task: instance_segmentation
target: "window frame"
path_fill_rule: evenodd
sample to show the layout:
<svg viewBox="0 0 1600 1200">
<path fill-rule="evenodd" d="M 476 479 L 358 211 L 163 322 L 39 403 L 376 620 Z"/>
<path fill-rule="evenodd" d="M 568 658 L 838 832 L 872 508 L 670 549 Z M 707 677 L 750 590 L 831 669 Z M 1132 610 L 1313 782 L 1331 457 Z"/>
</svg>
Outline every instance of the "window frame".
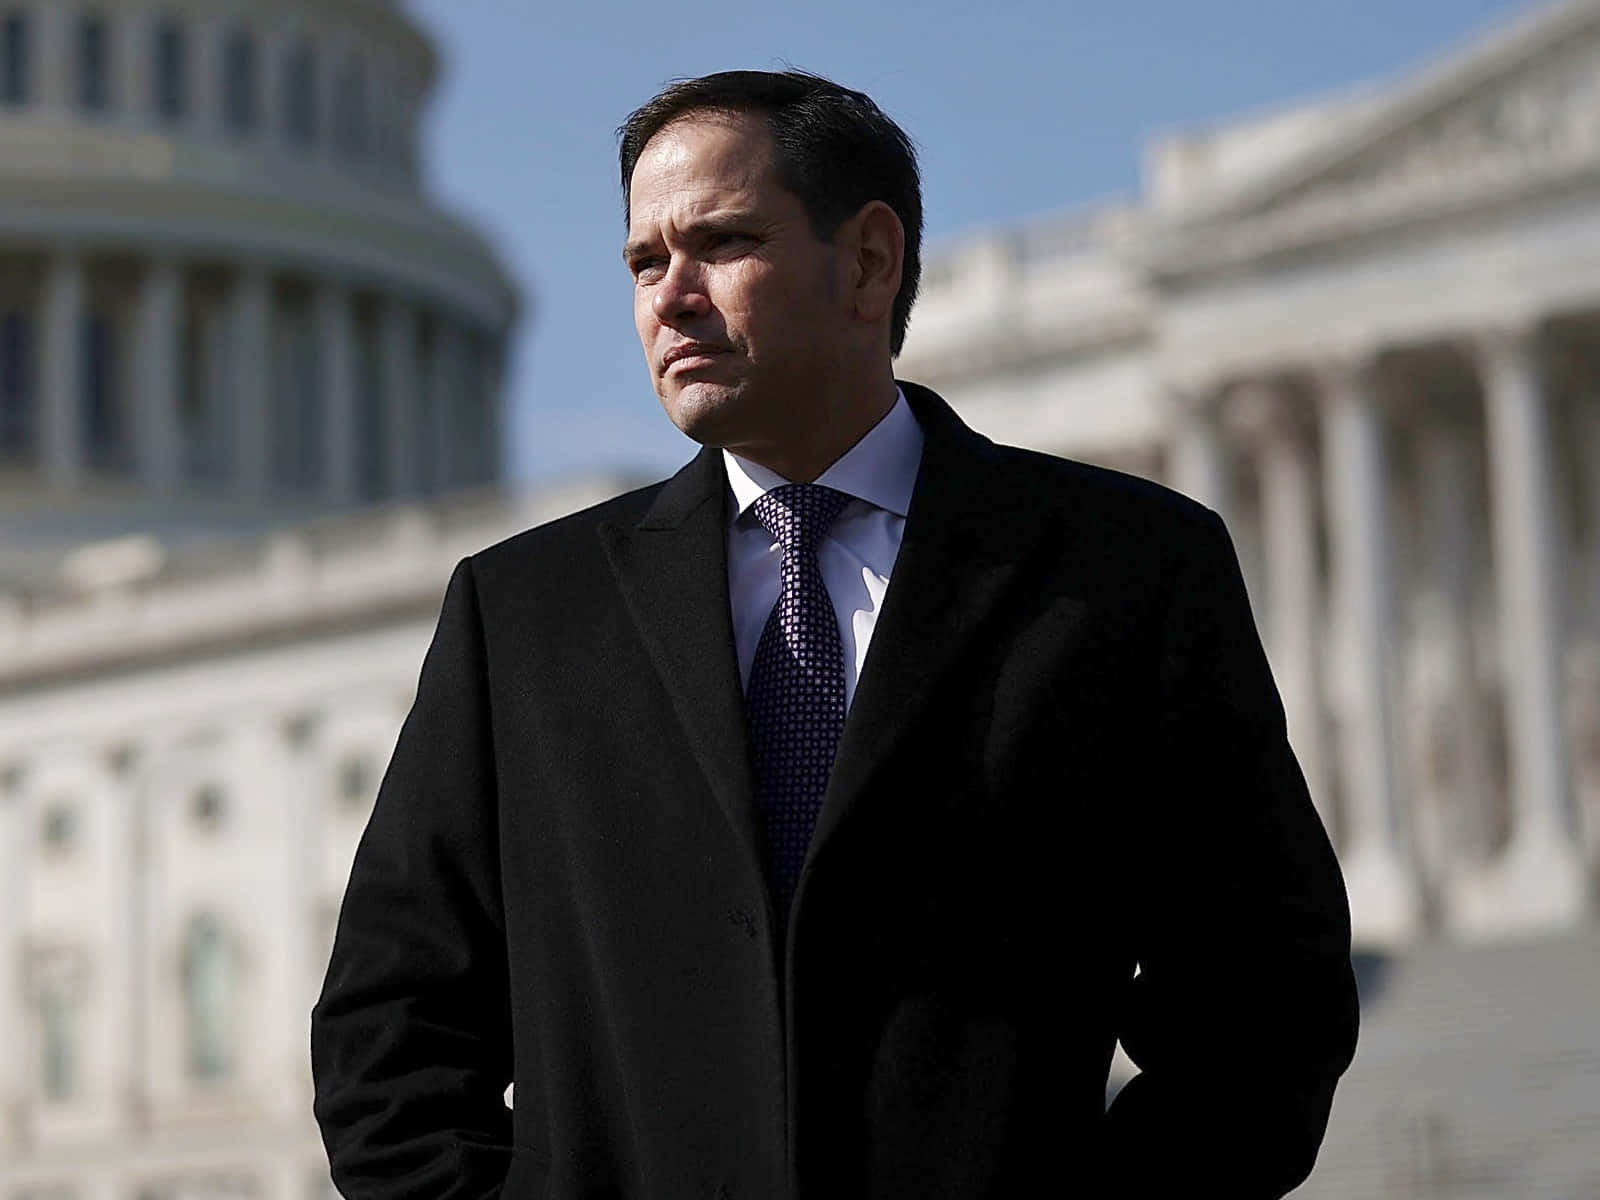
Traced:
<svg viewBox="0 0 1600 1200">
<path fill-rule="evenodd" d="M 0 106 L 19 108 L 27 106 L 31 101 L 31 75 L 33 52 L 33 34 L 29 11 L 19 8 L 7 8 L 0 12 Z"/>
<path fill-rule="evenodd" d="M 78 109 L 87 114 L 104 117 L 112 108 L 113 35 L 111 23 L 103 12 L 92 10 L 80 14 L 75 39 L 76 97 Z"/>
<path fill-rule="evenodd" d="M 224 37 L 220 64 L 222 76 L 221 82 L 222 120 L 223 128 L 232 136 L 247 137 L 258 133 L 261 118 L 260 49 L 255 33 L 247 28 L 235 28 Z"/>
<path fill-rule="evenodd" d="M 152 78 L 152 110 L 157 119 L 164 124 L 178 124 L 188 118 L 190 107 L 189 82 L 190 42 L 188 31 L 179 18 L 169 14 L 161 18 L 154 27 L 151 46 Z"/>
<path fill-rule="evenodd" d="M 317 94 L 318 59 L 315 47 L 309 37 L 302 37 L 289 48 L 282 61 L 282 111 L 280 115 L 285 141 L 292 146 L 308 149 L 316 146 L 319 138 Z"/>
</svg>

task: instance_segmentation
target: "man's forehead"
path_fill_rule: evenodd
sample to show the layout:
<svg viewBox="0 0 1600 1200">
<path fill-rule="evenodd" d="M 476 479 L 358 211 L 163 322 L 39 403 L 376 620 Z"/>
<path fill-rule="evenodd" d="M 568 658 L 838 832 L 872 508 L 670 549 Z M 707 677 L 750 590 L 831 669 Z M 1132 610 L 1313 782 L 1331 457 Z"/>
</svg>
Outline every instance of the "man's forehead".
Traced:
<svg viewBox="0 0 1600 1200">
<path fill-rule="evenodd" d="M 712 174 L 718 181 L 731 182 L 759 177 L 770 165 L 772 157 L 771 136 L 764 123 L 748 114 L 731 114 L 712 111 L 701 117 L 692 113 L 667 124 L 646 143 L 634 165 L 632 186 L 635 190 L 659 176 L 669 179 L 675 176 Z"/>
<path fill-rule="evenodd" d="M 635 164 L 629 195 L 630 228 L 669 220 L 676 224 L 714 221 L 750 211 L 770 181 L 771 157 L 767 149 L 753 145 L 745 130 L 732 127 L 723 118 L 699 123 L 685 117 L 665 128 L 649 141 Z"/>
</svg>

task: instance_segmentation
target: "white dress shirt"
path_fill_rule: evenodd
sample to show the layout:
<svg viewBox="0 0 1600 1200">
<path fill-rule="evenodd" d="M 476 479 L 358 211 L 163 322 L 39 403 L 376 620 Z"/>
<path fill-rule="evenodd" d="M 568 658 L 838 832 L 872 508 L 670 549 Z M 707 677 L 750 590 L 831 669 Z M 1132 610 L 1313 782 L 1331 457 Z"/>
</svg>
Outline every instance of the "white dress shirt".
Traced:
<svg viewBox="0 0 1600 1200">
<path fill-rule="evenodd" d="M 813 482 L 852 496 L 818 546 L 818 565 L 837 617 L 844 659 L 846 706 L 851 703 L 900 547 L 908 506 L 922 457 L 923 434 L 899 390 L 890 412 Z M 729 596 L 741 682 L 746 688 L 760 635 L 779 594 L 781 551 L 775 540 L 748 509 L 766 491 L 791 482 L 770 470 L 724 449 L 725 470 L 735 503 L 727 537 Z"/>
</svg>

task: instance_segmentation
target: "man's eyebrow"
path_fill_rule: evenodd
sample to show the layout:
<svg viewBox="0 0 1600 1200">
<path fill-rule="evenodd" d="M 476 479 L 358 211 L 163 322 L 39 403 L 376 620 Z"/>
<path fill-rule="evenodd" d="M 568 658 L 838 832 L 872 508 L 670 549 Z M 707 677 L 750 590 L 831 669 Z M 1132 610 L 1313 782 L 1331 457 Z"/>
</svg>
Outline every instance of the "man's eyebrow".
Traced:
<svg viewBox="0 0 1600 1200">
<path fill-rule="evenodd" d="M 694 219 L 681 227 L 683 232 L 691 237 L 746 228 L 753 222 L 753 215 L 743 211 L 730 211 Z M 623 260 L 627 262 L 645 253 L 655 245 L 655 239 L 642 239 L 626 242 L 622 251 Z"/>
</svg>

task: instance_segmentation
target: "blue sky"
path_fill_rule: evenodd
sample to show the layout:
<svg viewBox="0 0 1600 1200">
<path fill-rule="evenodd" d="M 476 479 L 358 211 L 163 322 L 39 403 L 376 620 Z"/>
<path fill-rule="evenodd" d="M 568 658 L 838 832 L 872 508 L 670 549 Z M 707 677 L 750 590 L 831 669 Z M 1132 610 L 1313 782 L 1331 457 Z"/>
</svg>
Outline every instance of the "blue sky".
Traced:
<svg viewBox="0 0 1600 1200">
<path fill-rule="evenodd" d="M 1347 0 L 1333 4 L 1274 0 L 1123 0 L 1085 5 L 1068 0 L 984 0 L 978 3 L 817 0 L 805 5 L 651 5 L 629 2 L 537 4 L 515 0 L 407 0 L 441 45 L 444 67 L 424 133 L 433 191 L 446 206 L 473 219 L 497 244 L 528 300 L 508 376 L 508 470 L 514 479 L 543 482 L 597 470 L 652 477 L 669 472 L 695 449 L 667 421 L 653 395 L 631 321 L 630 284 L 618 257 L 622 234 L 613 131 L 629 111 L 670 78 L 736 67 L 802 66 L 868 92 L 910 133 L 921 149 L 928 247 L 972 230 L 1138 192 L 1141 154 L 1152 135 L 1199 126 L 1401 74 L 1516 16 L 1529 6 L 1514 0 Z"/>
</svg>

